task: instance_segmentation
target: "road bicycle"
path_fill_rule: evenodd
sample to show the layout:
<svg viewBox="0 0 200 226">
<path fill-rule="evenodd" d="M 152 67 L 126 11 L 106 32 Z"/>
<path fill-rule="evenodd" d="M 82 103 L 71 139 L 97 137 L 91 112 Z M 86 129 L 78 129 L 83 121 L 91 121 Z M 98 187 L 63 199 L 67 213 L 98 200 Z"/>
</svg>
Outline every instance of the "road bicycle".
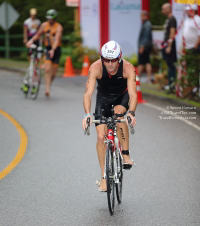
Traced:
<svg viewBox="0 0 200 226">
<path fill-rule="evenodd" d="M 22 88 L 21 88 L 24 93 L 25 97 L 27 97 L 29 92 L 29 90 L 31 90 L 31 94 L 30 95 L 32 99 L 36 99 L 38 95 L 41 82 L 41 74 L 40 70 L 38 66 L 39 61 L 45 51 L 46 50 L 43 50 L 41 46 L 38 47 L 34 44 L 33 43 L 30 47 L 29 51 L 30 59 L 30 64 L 23 79 L 23 83 Z"/>
<path fill-rule="evenodd" d="M 104 177 L 106 179 L 107 191 L 107 198 L 109 210 L 111 215 L 113 215 L 114 211 L 115 201 L 115 190 L 118 203 L 120 204 L 122 200 L 122 191 L 123 175 L 123 171 L 124 171 L 123 167 L 122 148 L 119 140 L 117 134 L 117 123 L 126 123 L 126 119 L 119 119 L 117 118 L 122 117 L 127 113 L 121 114 L 114 114 L 114 105 L 111 110 L 112 114 L 112 117 L 107 117 L 109 118 L 104 117 L 104 111 L 102 108 L 102 114 L 100 115 L 93 115 L 100 117 L 100 119 L 98 120 L 92 120 L 92 123 L 100 123 L 107 124 L 107 135 L 105 136 L 106 150 Z M 87 118 L 87 127 L 85 131 L 85 134 L 90 135 L 90 118 Z M 131 123 L 131 118 L 128 116 L 127 118 L 129 125 L 131 133 L 133 135 L 135 131 Z"/>
</svg>

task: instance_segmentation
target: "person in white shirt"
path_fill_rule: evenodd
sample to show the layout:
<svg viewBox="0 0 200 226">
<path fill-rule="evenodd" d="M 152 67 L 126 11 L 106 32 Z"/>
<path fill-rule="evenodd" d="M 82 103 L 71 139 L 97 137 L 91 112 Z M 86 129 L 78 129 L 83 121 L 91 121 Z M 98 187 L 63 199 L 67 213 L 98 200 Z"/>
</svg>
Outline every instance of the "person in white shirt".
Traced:
<svg viewBox="0 0 200 226">
<path fill-rule="evenodd" d="M 184 24 L 183 31 L 183 35 L 185 42 L 185 46 L 186 50 L 192 50 L 193 52 L 197 52 L 198 47 L 200 44 L 200 17 L 197 15 L 195 15 L 198 8 L 196 4 L 191 4 L 186 6 L 186 10 L 188 17 L 185 21 Z"/>
<path fill-rule="evenodd" d="M 38 11 L 34 8 L 33 7 L 30 11 L 30 18 L 28 18 L 28 19 L 24 21 L 24 41 L 23 41 L 25 45 L 35 34 L 36 34 L 41 24 L 41 21 L 40 20 L 36 18 L 37 12 Z M 39 46 L 39 42 L 38 40 L 33 44 L 37 44 L 35 45 Z"/>
<path fill-rule="evenodd" d="M 24 36 L 23 43 L 26 45 L 29 40 L 37 33 L 40 27 L 41 23 L 41 21 L 40 20 L 36 18 L 37 12 L 38 11 L 34 8 L 30 9 L 30 18 L 26 19 L 24 22 L 24 30 L 23 34 Z M 23 81 L 23 83 L 21 89 L 24 93 L 28 93 L 29 86 Z M 37 90 L 35 86 L 33 86 L 32 89 L 31 94 L 35 94 L 35 93 Z M 34 43 L 37 47 L 40 46 L 40 41 L 38 40 L 37 39 Z M 29 47 L 28 49 L 28 59 L 30 62 Z M 37 75 L 34 74 L 34 79 L 37 80 Z M 38 63 L 36 60 L 35 64 L 38 65 Z M 42 39 L 41 40 L 42 42 Z"/>
</svg>

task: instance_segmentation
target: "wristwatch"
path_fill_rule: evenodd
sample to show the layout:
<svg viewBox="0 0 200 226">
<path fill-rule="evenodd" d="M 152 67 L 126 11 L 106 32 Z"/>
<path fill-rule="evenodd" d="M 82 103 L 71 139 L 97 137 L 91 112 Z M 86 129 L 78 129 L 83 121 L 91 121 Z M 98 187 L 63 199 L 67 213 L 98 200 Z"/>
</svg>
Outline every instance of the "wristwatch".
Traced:
<svg viewBox="0 0 200 226">
<path fill-rule="evenodd" d="M 129 113 L 134 117 L 135 116 L 135 112 L 133 111 L 128 111 L 128 113 Z"/>
</svg>

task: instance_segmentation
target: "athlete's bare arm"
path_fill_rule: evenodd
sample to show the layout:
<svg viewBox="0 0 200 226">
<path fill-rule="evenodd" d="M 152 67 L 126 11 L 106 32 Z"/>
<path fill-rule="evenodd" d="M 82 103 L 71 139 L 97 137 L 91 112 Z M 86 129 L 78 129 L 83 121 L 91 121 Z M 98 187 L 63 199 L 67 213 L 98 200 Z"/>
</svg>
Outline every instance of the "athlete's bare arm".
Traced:
<svg viewBox="0 0 200 226">
<path fill-rule="evenodd" d="M 55 39 L 54 43 L 53 44 L 52 49 L 54 50 L 58 47 L 58 43 L 60 42 L 62 35 L 63 27 L 60 25 L 59 25 L 56 32 Z"/>
<path fill-rule="evenodd" d="M 126 60 L 122 60 L 124 61 L 124 78 L 128 78 L 127 79 L 128 92 L 130 100 L 129 109 L 130 111 L 134 111 L 135 112 L 137 105 L 137 98 L 136 81 L 136 77 L 135 70 L 134 66 L 127 61 Z"/>
<path fill-rule="evenodd" d="M 30 49 L 31 44 L 32 44 L 37 40 L 38 40 L 43 33 L 44 33 L 44 29 L 46 25 L 46 22 L 42 23 L 42 24 L 39 29 L 37 33 L 28 41 L 26 45 L 28 49 L 29 47 Z"/>
<path fill-rule="evenodd" d="M 86 82 L 86 87 L 83 100 L 84 109 L 86 114 L 90 114 L 91 105 L 92 95 L 93 94 L 96 83 L 96 79 L 98 79 L 100 78 L 102 73 L 102 69 L 101 60 L 98 60 L 90 66 L 88 74 L 88 78 Z M 82 124 L 84 130 L 86 127 L 86 121 L 87 117 L 84 118 Z M 90 116 L 88 115 L 88 117 L 92 117 Z M 92 124 L 92 119 L 91 122 Z"/>
<path fill-rule="evenodd" d="M 175 36 L 176 30 L 173 26 L 171 29 L 170 27 L 170 34 L 169 39 L 172 39 L 173 40 L 174 36 Z M 171 51 L 172 46 L 173 42 L 173 41 L 171 41 L 167 43 L 169 44 L 168 45 L 165 51 L 167 51 L 165 52 L 169 54 Z"/>
<path fill-rule="evenodd" d="M 28 39 L 27 37 L 27 33 L 28 27 L 27 26 L 24 26 L 24 32 L 23 33 L 24 37 L 24 41 L 23 41 L 24 43 L 25 45 Z"/>
</svg>

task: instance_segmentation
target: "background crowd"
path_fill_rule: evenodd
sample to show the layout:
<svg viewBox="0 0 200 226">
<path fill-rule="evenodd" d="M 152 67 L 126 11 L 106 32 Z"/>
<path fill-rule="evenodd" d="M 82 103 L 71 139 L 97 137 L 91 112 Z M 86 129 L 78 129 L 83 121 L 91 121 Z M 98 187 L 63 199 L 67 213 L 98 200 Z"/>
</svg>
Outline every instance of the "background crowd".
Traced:
<svg viewBox="0 0 200 226">
<path fill-rule="evenodd" d="M 192 66 L 195 71 L 193 74 L 195 81 L 193 85 L 199 86 L 199 67 L 200 63 L 199 59 L 200 49 L 200 18 L 198 15 L 198 9 L 197 5 L 187 5 L 185 9 L 187 16 L 184 22 L 182 30 L 182 55 L 186 55 L 186 58 L 192 58 Z M 172 93 L 175 89 L 176 74 L 177 51 L 176 44 L 177 24 L 176 18 L 172 14 L 171 4 L 166 3 L 162 5 L 162 13 L 166 16 L 166 20 L 164 24 L 164 40 L 161 47 L 163 59 L 165 60 L 168 67 L 168 83 L 162 88 L 168 91 L 167 93 Z M 154 82 L 151 76 L 152 72 L 152 68 L 150 62 L 150 56 L 153 45 L 152 34 L 152 27 L 151 23 L 148 19 L 148 12 L 142 11 L 141 13 L 142 25 L 139 37 L 138 48 L 138 64 L 139 62 L 138 70 L 139 76 L 142 73 L 144 65 L 146 65 L 146 69 L 148 76 L 148 83 Z M 189 74 L 190 66 L 191 65 L 189 61 L 187 61 L 185 66 L 186 74 Z M 183 81 L 187 84 L 188 80 L 184 79 L 187 81 Z M 180 67 L 184 67 L 183 63 Z"/>
</svg>

